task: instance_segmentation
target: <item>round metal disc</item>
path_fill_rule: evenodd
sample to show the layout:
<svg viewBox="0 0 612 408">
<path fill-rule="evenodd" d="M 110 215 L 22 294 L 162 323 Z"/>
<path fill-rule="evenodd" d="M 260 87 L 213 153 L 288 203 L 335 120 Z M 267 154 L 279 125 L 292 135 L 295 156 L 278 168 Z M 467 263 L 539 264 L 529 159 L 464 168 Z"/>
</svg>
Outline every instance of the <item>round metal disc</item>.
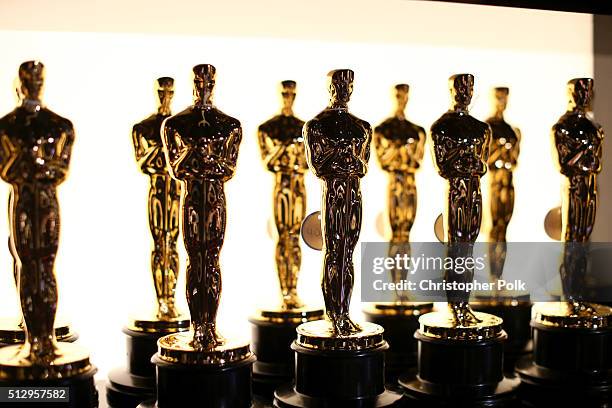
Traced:
<svg viewBox="0 0 612 408">
<path fill-rule="evenodd" d="M 308 215 L 304 220 L 301 227 L 301 234 L 302 238 L 307 245 L 311 248 L 315 250 L 321 250 L 323 245 L 321 223 L 321 214 L 319 210 Z"/>
<path fill-rule="evenodd" d="M 444 243 L 444 234 L 443 215 L 439 214 L 435 221 L 434 226 L 434 232 L 439 242 Z"/>
<path fill-rule="evenodd" d="M 561 213 L 561 207 L 559 206 L 548 211 L 544 221 L 544 228 L 547 235 L 553 240 L 560 241 L 561 239 L 562 220 Z"/>
</svg>

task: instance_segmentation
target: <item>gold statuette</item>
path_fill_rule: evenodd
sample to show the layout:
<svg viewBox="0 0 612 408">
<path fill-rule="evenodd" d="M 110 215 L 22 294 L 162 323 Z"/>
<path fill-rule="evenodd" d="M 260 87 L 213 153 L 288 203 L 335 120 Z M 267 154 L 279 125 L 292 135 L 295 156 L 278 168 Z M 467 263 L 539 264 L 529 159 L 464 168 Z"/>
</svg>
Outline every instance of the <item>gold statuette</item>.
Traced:
<svg viewBox="0 0 612 408">
<path fill-rule="evenodd" d="M 514 207 L 514 194 L 513 173 L 519 156 L 521 135 L 519 129 L 511 127 L 505 120 L 503 115 L 507 105 L 509 89 L 505 87 L 494 88 L 495 108 L 495 114 L 486 121 L 492 129 L 488 161 L 489 179 L 491 196 L 490 201 L 490 207 L 492 226 L 489 232 L 489 255 L 492 275 L 497 279 L 502 276 L 506 255 L 506 233 L 508 225 L 511 219 Z"/>
<path fill-rule="evenodd" d="M 565 242 L 588 242 L 593 229 L 598 200 L 597 193 L 597 175 L 601 171 L 602 145 L 604 135 L 602 127 L 590 119 L 588 115 L 591 111 L 591 107 L 593 95 L 593 80 L 589 78 L 581 78 L 568 81 L 568 93 L 570 98 L 568 110 L 553 127 L 552 131 L 558 164 L 561 173 L 565 178 L 565 189 L 563 198 L 562 217 L 562 237 Z"/>
<path fill-rule="evenodd" d="M 531 318 L 531 304 L 529 294 L 499 289 L 497 284 L 502 277 L 507 253 L 506 232 L 514 210 L 514 191 L 513 172 L 516 166 L 519 154 L 521 135 L 519 130 L 505 122 L 504 113 L 508 101 L 509 87 L 498 87 L 493 89 L 494 114 L 486 120 L 491 129 L 491 137 L 489 145 L 488 173 L 490 197 L 488 206 L 490 210 L 492 224 L 488 236 L 488 251 L 491 283 L 495 283 L 495 288 L 489 292 L 477 295 L 472 307 L 479 312 L 484 312 L 491 316 L 497 316 L 502 319 L 507 338 L 504 348 L 504 370 L 509 373 L 513 372 L 516 361 L 531 352 L 531 329 L 529 325 Z"/>
<path fill-rule="evenodd" d="M 410 232 L 416 215 L 417 203 L 417 192 L 415 180 L 415 173 L 419 168 L 423 157 L 426 134 L 423 128 L 407 120 L 405 116 L 405 111 L 408 100 L 409 84 L 399 84 L 395 86 L 397 103 L 397 108 L 394 116 L 386 120 L 375 128 L 373 140 L 379 162 L 383 170 L 387 172 L 389 177 L 388 192 L 388 213 L 392 234 L 390 243 L 404 243 L 409 242 Z"/>
<path fill-rule="evenodd" d="M 25 340 L 24 323 L 23 314 L 17 317 L 0 318 L 0 346 L 23 343 Z M 60 318 L 55 320 L 55 332 L 57 340 L 61 341 L 72 342 L 76 341 L 78 335 L 72 331 L 70 325 Z M 19 258 L 13 240 L 9 239 L 9 248 L 13 261 L 13 273 L 16 290 L 19 292 Z M 14 193 L 13 189 L 9 189 L 8 212 L 8 219 L 11 220 L 13 212 Z M 17 88 L 17 95 L 21 105 L 26 97 L 21 89 Z"/>
<path fill-rule="evenodd" d="M 278 236 L 275 255 L 276 265 L 282 296 L 282 302 L 279 308 L 273 308 L 260 311 L 249 320 L 256 325 L 264 323 L 281 324 L 293 326 L 307 321 L 321 318 L 323 313 L 322 309 L 305 307 L 297 292 L 298 275 L 300 271 L 302 257 L 299 239 L 301 226 L 305 217 L 306 205 L 305 174 L 308 168 L 302 134 L 303 122 L 293 114 L 293 105 L 296 95 L 296 82 L 291 80 L 281 82 L 282 112 L 258 127 L 258 140 L 262 159 L 267 169 L 274 175 L 273 208 L 274 219 Z M 258 355 L 260 361 L 266 356 Z M 295 333 L 291 327 L 292 337 Z"/>
<path fill-rule="evenodd" d="M 149 176 L 150 182 L 148 201 L 148 212 L 150 229 L 153 240 L 153 249 L 151 253 L 151 269 L 157 300 L 157 309 L 154 316 L 133 319 L 128 328 L 135 331 L 156 332 L 174 332 L 187 325 L 188 321 L 177 311 L 175 303 L 175 291 L 179 268 L 179 259 L 176 246 L 179 233 L 181 183 L 170 176 L 165 155 L 160 131 L 163 121 L 171 115 L 171 103 L 174 92 L 174 80 L 169 77 L 162 77 L 156 80 L 156 89 L 159 101 L 158 111 L 134 126 L 132 136 L 136 159 L 142 172 Z"/>
<path fill-rule="evenodd" d="M 282 81 L 282 93 L 283 107 L 281 113 L 261 125 L 258 130 L 258 139 L 262 158 L 267 169 L 274 174 L 275 182 L 273 197 L 274 219 L 278 235 L 276 250 L 276 264 L 282 295 L 283 309 L 297 309 L 304 306 L 297 293 L 298 274 L 301 264 L 301 251 L 299 243 L 299 233 L 301 224 L 305 216 L 306 206 L 306 194 L 304 180 L 304 175 L 308 168 L 305 155 L 302 134 L 303 121 L 294 116 L 292 107 L 296 96 L 296 83 L 292 81 Z"/>
<path fill-rule="evenodd" d="M 612 386 L 612 363 L 608 357 L 612 334 L 612 308 L 588 302 L 584 289 L 591 287 L 586 279 L 588 268 L 592 261 L 589 240 L 593 228 L 597 206 L 597 176 L 601 169 L 603 133 L 602 127 L 592 120 L 591 107 L 593 96 L 593 80 L 589 78 L 571 79 L 567 84 L 569 103 L 567 110 L 552 128 L 552 134 L 558 167 L 565 180 L 561 215 L 563 250 L 560 272 L 566 301 L 538 303 L 533 306 L 531 326 L 533 333 L 533 357 L 520 360 L 514 368 L 521 380 L 522 398 L 527 406 L 605 406 L 610 399 L 610 390 Z"/>
<path fill-rule="evenodd" d="M 612 308 L 584 302 L 574 297 L 575 289 L 584 286 L 588 263 L 586 247 L 593 229 L 598 202 L 597 187 L 597 175 L 601 171 L 602 145 L 604 134 L 602 127 L 590 118 L 594 93 L 592 78 L 579 78 L 568 81 L 569 104 L 567 111 L 552 128 L 552 135 L 559 169 L 565 180 L 561 215 L 562 219 L 562 227 L 561 236 L 565 244 L 562 264 L 560 270 L 564 289 L 569 298 L 568 305 L 536 305 L 535 316 L 537 322 L 546 325 L 554 324 L 564 327 L 609 327 L 612 322 Z"/>
<path fill-rule="evenodd" d="M 70 121 L 54 113 L 45 107 L 41 100 L 44 77 L 44 66 L 41 62 L 30 61 L 22 64 L 19 69 L 20 91 L 22 95 L 21 105 L 0 120 L 0 177 L 11 185 L 10 242 L 17 270 L 19 295 L 25 324 L 25 344 L 0 348 L 0 380 L 49 380 L 91 374 L 95 371 L 86 352 L 74 344 L 57 342 L 54 326 L 58 297 L 54 265 L 58 248 L 60 228 L 60 212 L 56 189 L 65 179 L 68 171 L 75 130 Z"/>
<path fill-rule="evenodd" d="M 126 335 L 127 345 L 127 367 L 118 367 L 109 372 L 106 396 L 110 406 L 116 406 L 120 400 L 145 401 L 155 396 L 155 375 L 156 368 L 150 359 L 156 350 L 159 338 L 171 333 L 189 330 L 190 322 L 187 317 L 178 312 L 175 302 L 175 291 L 179 268 L 179 258 L 176 245 L 179 233 L 181 183 L 170 175 L 161 135 L 161 126 L 164 120 L 171 115 L 171 103 L 174 92 L 174 80 L 169 77 L 157 78 L 155 89 L 159 102 L 157 112 L 133 126 L 132 137 L 136 160 L 142 172 L 149 177 L 148 212 L 150 230 L 153 241 L 150 263 L 157 301 L 154 309 L 144 310 L 131 319 L 123 331 Z"/>
<path fill-rule="evenodd" d="M 276 246 L 276 265 L 282 296 L 280 305 L 262 309 L 248 319 L 252 325 L 252 350 L 258 358 L 253 367 L 253 389 L 255 394 L 271 400 L 275 386 L 291 382 L 294 378 L 294 359 L 290 347 L 295 339 L 296 329 L 301 323 L 320 319 L 325 315 L 321 308 L 306 307 L 297 294 L 297 286 L 302 257 L 299 239 L 301 226 L 305 216 L 306 204 L 305 173 L 308 168 L 302 134 L 304 122 L 296 117 L 293 112 L 293 105 L 296 95 L 296 81 L 287 80 L 281 83 L 281 91 L 283 107 L 280 113 L 258 127 L 258 137 L 261 155 L 266 168 L 274 175 L 275 181 L 273 196 L 273 210 L 278 239 Z"/>
<path fill-rule="evenodd" d="M 249 348 L 228 343 L 217 331 L 216 320 L 221 291 L 221 271 L 219 258 L 224 239 L 226 220 L 226 208 L 224 183 L 234 176 L 242 132 L 240 122 L 217 109 L 212 102 L 216 70 L 212 65 L 204 64 L 193 67 L 195 104 L 167 119 L 162 123 L 162 137 L 167 160 L 172 177 L 181 181 L 183 188 L 183 207 L 182 230 L 188 257 L 186 295 L 191 317 L 191 331 L 173 334 L 160 339 L 158 355 L 163 361 L 199 364 L 216 361 L 229 362 L 250 357 Z M 233 352 L 228 351 L 227 344 L 231 344 Z"/>
<path fill-rule="evenodd" d="M 399 84 L 395 86 L 396 109 L 394 115 L 384 121 L 374 129 L 373 140 L 379 163 L 388 176 L 387 212 L 391 232 L 387 255 L 391 259 L 398 257 L 411 257 L 410 233 L 416 216 L 417 204 L 417 190 L 415 176 L 423 158 L 426 133 L 423 128 L 407 120 L 405 114 L 409 91 L 409 84 Z M 385 375 L 388 382 L 395 382 L 399 375 L 404 373 L 416 365 L 417 342 L 413 335 L 418 325 L 419 316 L 433 311 L 433 302 L 410 302 L 408 292 L 396 289 L 394 299 L 389 302 L 368 303 L 363 310 L 366 320 L 383 327 L 389 348 L 385 361 Z M 390 270 L 392 282 L 398 283 L 406 279 L 408 270 L 394 267 Z"/>
<path fill-rule="evenodd" d="M 310 168 L 323 183 L 321 216 L 323 236 L 323 251 L 324 255 L 322 287 L 327 314 L 331 322 L 322 337 L 351 336 L 361 332 L 362 328 L 349 318 L 349 308 L 354 279 L 353 252 L 360 234 L 362 211 L 360 180 L 366 174 L 369 157 L 372 131 L 368 123 L 348 113 L 348 104 L 353 88 L 354 71 L 344 69 L 330 72 L 329 77 L 330 102 L 327 108 L 306 124 L 303 131 L 307 160 Z M 302 325 L 303 333 L 309 333 L 309 324 L 315 329 L 321 329 L 320 323 L 313 322 Z M 309 337 L 304 334 L 298 340 Z"/>
<path fill-rule="evenodd" d="M 399 84 L 394 87 L 397 105 L 395 114 L 381 123 L 374 131 L 373 140 L 378 160 L 383 170 L 388 173 L 389 178 L 387 200 L 388 218 L 391 229 L 391 236 L 389 244 L 388 257 L 394 258 L 398 255 L 405 255 L 410 256 L 410 232 L 415 220 L 417 207 L 417 192 L 415 175 L 421 164 L 423 157 L 426 134 L 423 128 L 407 120 L 405 116 L 405 111 L 408 100 L 409 90 L 409 84 Z M 393 281 L 398 282 L 406 278 L 406 271 L 393 268 L 391 272 Z M 408 299 L 404 293 L 397 293 L 397 303 L 406 303 Z M 389 308 L 375 308 L 379 312 L 394 312 Z M 409 309 L 405 312 L 413 313 Z"/>
<path fill-rule="evenodd" d="M 480 178 L 486 173 L 491 131 L 488 124 L 480 121 L 469 115 L 468 108 L 473 94 L 474 78 L 471 74 L 459 74 L 450 77 L 449 82 L 452 103 L 451 109 L 439 118 L 431 127 L 432 145 L 437 172 L 447 181 L 446 209 L 444 219 L 446 240 L 449 246 L 447 255 L 451 257 L 471 257 L 473 243 L 479 234 L 483 210 L 480 186 Z M 455 327 L 463 327 L 461 336 L 476 339 L 487 333 L 497 335 L 501 332 L 501 319 L 495 317 L 484 319 L 482 314 L 473 312 L 469 305 L 469 293 L 448 291 L 450 317 L 445 312 L 437 312 L 426 319 L 421 318 L 421 332 L 426 336 L 433 331 L 424 326 L 431 326 L 434 321 L 441 327 L 446 327 L 450 318 Z M 446 277 L 447 281 L 473 281 L 473 268 L 460 275 L 449 270 Z M 498 326 L 499 331 L 491 329 Z"/>
<path fill-rule="evenodd" d="M 399 382 L 408 396 L 421 401 L 419 405 L 431 403 L 442 406 L 510 406 L 515 404 L 518 380 L 505 378 L 503 372 L 503 343 L 507 338 L 502 319 L 492 314 L 473 311 L 469 305 L 470 292 L 447 290 L 448 310 L 429 313 L 419 318 L 419 328 L 414 335 L 419 340 L 417 372 L 400 378 Z M 447 258 L 454 260 L 473 258 L 473 247 L 479 233 L 483 209 L 480 187 L 480 178 L 486 173 L 491 130 L 488 124 L 480 121 L 469 115 L 468 108 L 473 94 L 474 78 L 472 74 L 460 74 L 449 77 L 451 108 L 431 126 L 432 145 L 435 163 L 440 176 L 447 180 L 446 209 L 443 218 L 447 248 Z M 446 282 L 468 283 L 473 280 L 474 270 L 469 267 L 462 270 L 446 269 Z"/>
<path fill-rule="evenodd" d="M 322 289 L 328 318 L 304 323 L 296 328 L 297 336 L 290 347 L 295 353 L 295 381 L 276 388 L 274 406 L 293 408 L 361 405 L 381 408 L 396 406 L 401 396 L 385 389 L 384 367 L 385 351 L 390 348 L 384 338 L 384 328 L 368 321 L 357 325 L 349 316 L 349 307 L 354 278 L 353 253 L 360 234 L 362 211 L 360 180 L 366 175 L 373 129 L 369 124 L 348 112 L 348 105 L 353 89 L 354 72 L 349 69 L 332 70 L 328 75 L 330 98 L 329 106 L 304 125 L 303 132 L 308 166 L 322 182 L 321 228 L 323 233 L 323 268 Z M 337 381 L 348 376 L 351 381 Z"/>
</svg>

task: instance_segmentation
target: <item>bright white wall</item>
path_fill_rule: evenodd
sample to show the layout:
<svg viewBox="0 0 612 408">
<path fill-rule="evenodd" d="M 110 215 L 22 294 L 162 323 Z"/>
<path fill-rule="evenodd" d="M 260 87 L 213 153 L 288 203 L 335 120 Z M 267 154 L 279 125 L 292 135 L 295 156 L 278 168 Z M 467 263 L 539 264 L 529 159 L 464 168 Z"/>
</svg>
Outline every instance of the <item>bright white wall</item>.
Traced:
<svg viewBox="0 0 612 408">
<path fill-rule="evenodd" d="M 217 2 L 211 5 L 185 1 L 157 7 L 141 0 L 134 2 L 107 1 L 105 7 L 65 0 L 50 3 L 4 0 L 0 6 L 0 45 L 0 113 L 14 109 L 14 81 L 19 63 L 36 57 L 47 65 L 46 102 L 51 109 L 73 120 L 77 133 L 70 176 L 61 188 L 62 238 L 57 265 L 62 313 L 69 316 L 103 375 L 112 367 L 123 363 L 121 329 L 131 311 L 153 304 L 154 292 L 148 270 L 150 243 L 146 211 L 147 178 L 140 174 L 134 160 L 130 134 L 131 125 L 154 111 L 153 80 L 165 74 L 176 78 L 175 112 L 191 103 L 190 67 L 198 63 L 212 63 L 219 69 L 215 100 L 219 108 L 243 121 L 244 136 L 236 177 L 227 184 L 228 226 L 222 256 L 224 279 L 220 323 L 225 332 L 249 336 L 247 318 L 258 306 L 273 301 L 278 289 L 274 272 L 274 244 L 266 231 L 271 212 L 271 177 L 260 163 L 256 137 L 256 126 L 279 111 L 278 81 L 291 78 L 299 82 L 295 114 L 308 120 L 324 107 L 327 101 L 325 75 L 331 68 L 350 67 L 357 73 L 351 108 L 355 114 L 376 124 L 393 112 L 392 85 L 400 81 L 412 84 L 408 117 L 426 128 L 448 108 L 447 77 L 456 72 L 471 72 L 477 76 L 472 113 L 482 119 L 490 113 L 490 87 L 507 84 L 511 89 L 507 120 L 521 128 L 524 137 L 516 180 L 516 210 L 509 233 L 511 241 L 546 240 L 541 223 L 548 209 L 559 203 L 559 179 L 551 159 L 549 129 L 566 107 L 565 82 L 572 77 L 592 75 L 592 16 L 585 15 L 405 1 L 367 2 L 343 0 L 324 6 L 322 1 L 304 2 Z M 412 238 L 421 241 L 434 240 L 433 221 L 443 206 L 443 182 L 433 171 L 429 147 L 422 170 L 418 176 L 419 208 Z M 383 240 L 376 228 L 376 216 L 385 209 L 386 179 L 374 158 L 363 184 L 364 207 L 363 240 Z M 304 247 L 301 292 L 310 302 L 319 303 L 320 254 Z M 8 249 L 0 244 L 0 314 L 17 314 Z M 319 185 L 310 174 L 307 183 L 309 212 L 319 208 Z M 0 237 L 8 233 L 6 218 L 0 216 Z M 8 191 L 3 184 L 0 191 L 0 213 Z M 179 298 L 183 303 L 184 272 L 179 283 Z M 353 305 L 359 311 L 357 284 Z"/>
</svg>

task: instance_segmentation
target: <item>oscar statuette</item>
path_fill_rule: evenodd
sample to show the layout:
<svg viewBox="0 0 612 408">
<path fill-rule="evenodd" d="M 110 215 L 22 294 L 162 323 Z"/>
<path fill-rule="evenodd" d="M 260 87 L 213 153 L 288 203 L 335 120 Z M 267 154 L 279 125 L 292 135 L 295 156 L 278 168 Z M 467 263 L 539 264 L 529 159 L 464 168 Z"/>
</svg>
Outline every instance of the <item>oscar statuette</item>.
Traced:
<svg viewBox="0 0 612 408">
<path fill-rule="evenodd" d="M 141 171 L 149 177 L 148 214 L 150 229 L 153 240 L 153 249 L 151 253 L 151 269 L 157 300 L 157 306 L 154 310 L 132 319 L 122 331 L 126 334 L 127 346 L 127 367 L 116 368 L 110 372 L 106 395 L 109 406 L 115 408 L 133 408 L 143 401 L 155 398 L 155 367 L 151 362 L 151 357 L 157 352 L 157 340 L 165 335 L 189 329 L 189 319 L 177 311 L 175 304 L 175 291 L 179 268 L 179 260 L 176 246 L 179 232 L 181 186 L 179 181 L 172 178 L 169 173 L 160 132 L 162 122 L 171 115 L 170 107 L 174 91 L 174 79 L 167 77 L 157 78 L 156 88 L 159 104 L 158 111 L 133 127 L 132 136 L 137 161 Z"/>
<path fill-rule="evenodd" d="M 87 351 L 72 343 L 57 341 L 55 321 L 58 299 L 58 290 L 54 266 L 59 243 L 60 227 L 60 212 L 57 189 L 67 176 L 75 134 L 72 122 L 47 109 L 41 100 L 46 70 L 41 62 L 28 60 L 19 66 L 19 86 L 22 97 L 18 107 L 0 120 L 0 177 L 10 185 L 11 193 L 9 246 L 14 257 L 25 336 L 25 342 L 0 348 L 0 387 L 67 387 L 63 400 L 46 403 L 44 407 L 93 408 L 98 406 L 98 397 L 93 378 L 96 369 L 90 362 Z M 41 403 L 23 402 L 16 405 L 24 407 L 39 406 Z"/>
<path fill-rule="evenodd" d="M 0 317 L 0 347 L 8 345 L 20 344 L 25 342 L 24 322 L 22 314 L 18 316 L 6 316 Z M 68 323 L 62 320 L 62 315 L 56 317 L 55 326 L 55 333 L 58 341 L 71 342 L 75 342 L 78 338 L 78 334 L 74 332 Z M 12 240 L 9 237 L 8 245 L 13 261 L 13 273 L 16 290 L 19 292 L 19 287 L 18 276 L 19 271 L 18 266 L 18 256 L 12 244 Z M 8 220 L 11 218 L 13 198 L 12 190 L 10 190 L 8 204 Z M 19 104 L 22 104 L 25 96 L 18 86 L 16 92 Z"/>
<path fill-rule="evenodd" d="M 348 105 L 353 89 L 354 72 L 347 68 L 329 72 L 330 103 L 327 108 L 304 125 L 303 134 L 308 166 L 322 182 L 322 201 L 321 220 L 323 236 L 323 267 L 322 288 L 327 319 L 304 323 L 297 327 L 297 338 L 291 346 L 295 353 L 295 383 L 277 388 L 273 405 L 278 408 L 309 407 L 395 407 L 401 396 L 385 389 L 384 372 L 384 353 L 388 348 L 381 326 L 368 322 L 356 324 L 348 315 L 354 277 L 353 252 L 358 241 L 361 227 L 362 207 L 360 179 L 366 175 L 372 132 L 369 124 L 349 113 Z"/>
<path fill-rule="evenodd" d="M 262 158 L 268 171 L 273 173 L 275 181 L 273 196 L 273 210 L 276 229 L 278 237 L 275 256 L 277 272 L 282 296 L 280 306 L 263 309 L 249 319 L 252 325 L 252 347 L 257 359 L 253 367 L 253 385 L 255 394 L 271 401 L 275 389 L 282 384 L 289 383 L 294 379 L 294 356 L 290 346 L 296 335 L 296 327 L 302 323 L 323 318 L 323 309 L 305 306 L 297 293 L 298 275 L 301 267 L 300 228 L 305 216 L 306 206 L 305 173 L 308 169 L 302 136 L 303 121 L 294 116 L 293 105 L 296 94 L 296 81 L 283 81 L 280 86 L 283 105 L 282 112 L 259 126 L 258 139 Z"/>
<path fill-rule="evenodd" d="M 181 112 L 166 119 L 162 125 L 162 137 L 170 175 L 182 183 L 182 233 L 188 257 L 186 277 L 186 295 L 191 318 L 190 331 L 171 334 L 158 339 L 158 350 L 151 360 L 157 367 L 157 408 L 194 406 L 203 407 L 251 407 L 253 403 L 251 388 L 252 366 L 255 359 L 248 342 L 223 337 L 218 333 L 216 322 L 221 292 L 222 277 L 220 263 L 220 253 L 224 240 L 226 221 L 225 183 L 234 176 L 242 134 L 240 122 L 217 109 L 212 102 L 216 73 L 215 67 L 208 64 L 194 66 L 194 104 Z M 143 408 L 154 403 L 142 403 Z"/>
<path fill-rule="evenodd" d="M 446 291 L 448 302 L 446 310 L 425 314 L 419 318 L 419 330 L 414 334 L 418 342 L 418 367 L 416 375 L 412 373 L 401 376 L 399 382 L 405 393 L 406 406 L 419 407 L 509 407 L 515 404 L 518 379 L 506 379 L 503 373 L 503 342 L 508 338 L 502 327 L 502 319 L 493 315 L 472 311 L 469 305 L 470 292 L 452 288 Z M 487 161 L 491 130 L 488 124 L 481 122 L 469 115 L 468 108 L 473 94 L 474 78 L 471 74 L 459 74 L 450 77 L 451 108 L 432 125 L 431 132 L 434 159 L 439 175 L 447 180 L 446 208 L 444 216 L 445 238 L 447 249 L 446 257 L 454 260 L 472 258 L 474 243 L 479 233 L 483 209 L 480 188 L 480 178 L 487 172 Z M 466 283 L 473 281 L 474 269 L 469 267 L 462 271 L 447 269 L 444 279 L 448 282 Z"/>
<path fill-rule="evenodd" d="M 409 257 L 411 253 L 410 242 L 410 233 L 416 216 L 417 204 L 417 189 L 415 179 L 415 174 L 419 168 L 423 157 L 426 133 L 423 128 L 407 120 L 405 114 L 409 93 L 409 84 L 399 84 L 394 87 L 397 102 L 396 113 L 374 129 L 373 141 L 378 160 L 383 170 L 388 173 L 389 182 L 387 199 L 388 219 L 391 231 L 391 237 L 389 241 L 388 257 L 405 256 Z M 433 310 L 433 302 L 411 302 L 405 292 L 398 291 L 394 302 L 369 303 L 363 310 L 367 321 L 380 325 L 384 328 L 385 338 L 389 345 L 389 349 L 386 353 L 386 381 L 391 384 L 396 384 L 399 375 L 416 366 L 417 342 L 413 335 L 418 328 L 418 317 Z M 393 282 L 400 282 L 406 279 L 407 270 L 394 268 L 391 272 Z"/>
<path fill-rule="evenodd" d="M 493 92 L 495 112 L 487 121 L 491 129 L 491 140 L 489 146 L 488 171 L 490 198 L 489 203 L 492 225 L 489 232 L 488 253 L 491 274 L 490 281 L 495 282 L 502 278 L 507 253 L 506 234 L 514 209 L 514 190 L 513 173 L 519 156 L 521 135 L 519 129 L 514 128 L 505 121 L 504 114 L 508 101 L 509 87 L 496 87 Z M 531 318 L 531 304 L 529 294 L 519 294 L 497 290 L 477 297 L 472 304 L 473 309 L 495 315 L 503 319 L 503 327 L 508 336 L 504 346 L 504 362 L 505 370 L 508 375 L 513 375 L 515 365 L 518 359 L 531 352 L 531 331 L 529 323 Z"/>
<path fill-rule="evenodd" d="M 563 242 L 563 251 L 560 269 L 561 280 L 566 301 L 560 302 L 536 303 L 533 308 L 531 324 L 533 331 L 533 356 L 525 357 L 517 363 L 517 371 L 521 380 L 521 397 L 529 407 L 559 406 L 608 407 L 612 402 L 612 308 L 591 302 L 584 298 L 582 289 L 586 287 L 590 264 L 589 243 L 594 224 L 598 202 L 597 187 L 597 177 L 602 165 L 602 144 L 604 136 L 602 127 L 592 120 L 593 78 L 578 78 L 568 81 L 569 107 L 552 129 L 552 134 L 558 167 L 565 180 L 563 196 L 561 238 Z"/>
</svg>

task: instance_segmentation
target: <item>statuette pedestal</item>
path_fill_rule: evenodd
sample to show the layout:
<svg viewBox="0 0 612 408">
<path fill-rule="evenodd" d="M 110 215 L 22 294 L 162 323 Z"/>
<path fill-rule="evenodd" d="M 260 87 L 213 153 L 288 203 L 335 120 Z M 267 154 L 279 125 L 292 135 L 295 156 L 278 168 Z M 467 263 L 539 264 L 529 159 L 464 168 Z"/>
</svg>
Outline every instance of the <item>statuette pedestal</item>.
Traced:
<svg viewBox="0 0 612 408">
<path fill-rule="evenodd" d="M 34 402 L 20 402 L 18 407 L 29 408 L 37 408 L 42 406 L 52 408 L 98 408 L 98 394 L 94 384 L 94 375 L 97 370 L 90 362 L 88 353 L 76 344 L 57 342 L 56 357 L 46 365 L 32 364 L 28 358 L 28 350 L 25 345 L 16 345 L 0 348 L 0 387 L 68 387 L 69 402 L 46 403 Z"/>
<path fill-rule="evenodd" d="M 390 303 L 375 303 L 370 305 L 363 310 L 366 320 L 384 328 L 385 339 L 389 344 L 389 349 L 385 354 L 385 377 L 388 384 L 396 384 L 399 376 L 416 367 L 417 363 L 417 341 L 413 335 L 419 327 L 418 321 L 419 317 L 433 310 L 433 304 L 424 302 Z"/>
<path fill-rule="evenodd" d="M 520 380 L 505 378 L 503 372 L 503 342 L 508 338 L 502 327 L 502 319 L 493 315 L 477 312 L 473 313 L 481 322 L 468 326 L 457 326 L 449 312 L 433 312 L 419 318 L 420 327 L 415 336 L 419 343 L 418 362 L 418 373 L 401 376 L 399 382 L 405 393 L 405 406 L 418 407 L 515 407 L 517 402 L 516 391 Z"/>
<path fill-rule="evenodd" d="M 230 341 L 226 340 L 220 345 L 205 349 L 197 349 L 192 347 L 193 332 L 181 332 L 161 338 L 158 342 L 158 351 L 151 360 L 157 367 L 157 407 L 162 408 L 169 408 L 193 406 L 249 408 L 253 405 L 251 383 L 252 366 L 256 358 L 250 350 L 249 342 Z"/>
<path fill-rule="evenodd" d="M 133 319 L 129 326 L 124 328 L 122 332 L 126 334 L 127 366 L 112 370 L 109 374 L 106 392 L 108 405 L 113 408 L 133 408 L 143 401 L 155 398 L 155 366 L 151 361 L 152 356 L 157 352 L 157 342 L 159 338 L 172 333 L 189 330 L 190 320 L 182 316 L 166 320 L 157 320 L 154 315 L 149 317 Z"/>
<path fill-rule="evenodd" d="M 264 310 L 260 311 L 249 319 L 252 326 L 252 351 L 258 357 L 253 367 L 253 392 L 258 395 L 268 400 L 272 400 L 275 388 L 293 381 L 295 369 L 294 353 L 290 347 L 296 336 L 296 329 L 300 324 L 323 318 L 323 309 L 315 309 L 301 308 L 286 310 Z"/>
<path fill-rule="evenodd" d="M 523 358 L 517 365 L 517 372 L 521 380 L 520 394 L 527 407 L 535 407 L 556 405 L 561 406 L 605 407 L 612 403 L 612 308 L 600 305 L 591 305 L 594 313 L 573 314 L 569 302 L 549 302 L 535 305 L 532 323 L 534 347 L 533 356 Z"/>
<path fill-rule="evenodd" d="M 295 384 L 279 388 L 275 394 L 274 407 L 281 408 L 308 407 L 389 407 L 396 406 L 401 397 L 399 394 L 385 389 L 384 372 L 384 353 L 389 347 L 383 337 L 383 327 L 370 323 L 361 323 L 362 331 L 348 336 L 334 336 L 330 321 L 320 320 L 300 325 L 297 330 L 297 338 L 291 347 L 295 352 L 296 366 Z"/>
</svg>

